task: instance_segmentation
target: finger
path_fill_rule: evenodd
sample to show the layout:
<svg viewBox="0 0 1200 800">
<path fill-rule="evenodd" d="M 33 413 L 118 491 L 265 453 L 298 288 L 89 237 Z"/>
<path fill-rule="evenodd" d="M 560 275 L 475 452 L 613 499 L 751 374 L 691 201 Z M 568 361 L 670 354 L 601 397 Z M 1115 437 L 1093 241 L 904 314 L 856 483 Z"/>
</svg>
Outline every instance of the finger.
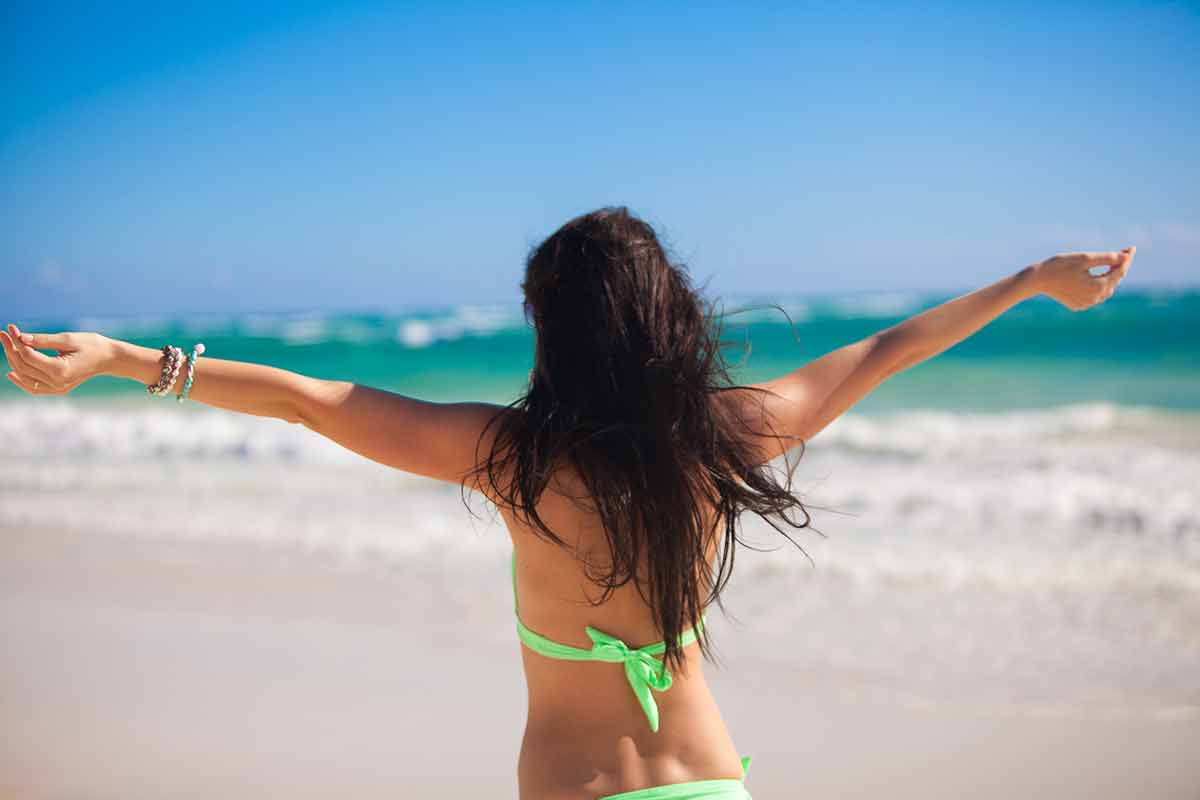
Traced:
<svg viewBox="0 0 1200 800">
<path fill-rule="evenodd" d="M 15 343 L 22 358 L 48 375 L 57 375 L 64 367 L 63 359 L 59 356 L 49 356 L 32 347 L 19 343 Z"/>
<path fill-rule="evenodd" d="M 1090 265 L 1088 274 L 1096 278 L 1106 278 L 1123 269 L 1128 264 L 1127 259 L 1123 258 L 1109 265 L 1108 269 L 1102 272 L 1091 272 L 1090 269 L 1097 266 L 1104 266 L 1094 264 Z"/>
<path fill-rule="evenodd" d="M 6 354 L 10 359 L 11 366 L 22 375 L 47 383 L 53 383 L 53 376 L 40 366 L 32 362 L 28 354 L 36 352 L 18 342 L 13 340 L 10 334 L 5 331 L 0 331 L 0 335 L 5 339 Z"/>
<path fill-rule="evenodd" d="M 1114 273 L 1119 273 L 1117 278 L 1123 277 L 1136 254 L 1136 247 L 1131 246 L 1124 249 L 1119 253 L 1120 259 L 1107 273 L 1103 273 L 1105 278 Z"/>
<path fill-rule="evenodd" d="M 73 350 L 73 338 L 70 332 L 52 333 L 32 333 L 19 331 L 14 324 L 14 338 L 18 338 L 21 342 L 30 347 L 44 349 Z"/>
<path fill-rule="evenodd" d="M 1104 284 L 1107 289 L 1111 292 L 1124 277 L 1127 271 L 1129 262 L 1127 260 L 1122 263 L 1113 267 L 1106 273 L 1098 277 Z"/>
<path fill-rule="evenodd" d="M 36 395 L 49 393 L 44 383 L 41 383 L 35 390 L 34 385 L 35 380 L 30 380 L 22 376 L 15 372 L 11 371 L 7 373 L 7 378 L 20 388 L 30 394 Z"/>
<path fill-rule="evenodd" d="M 7 331 L 0 331 L 0 343 L 3 347 L 5 354 L 10 366 L 14 369 L 20 367 L 23 363 L 17 351 L 17 347 L 10 336 Z"/>
<path fill-rule="evenodd" d="M 5 331 L 0 331 L 0 336 L 4 337 L 5 354 L 8 358 L 8 363 L 19 373 L 34 380 L 41 380 L 43 384 L 55 383 L 47 372 L 30 362 L 25 353 L 36 353 L 24 345 L 13 341 L 11 336 Z"/>
<path fill-rule="evenodd" d="M 1123 257 L 1121 253 L 1113 251 L 1108 251 L 1104 252 L 1088 252 L 1082 253 L 1087 267 L 1091 267 L 1112 265 L 1121 261 Z"/>
<path fill-rule="evenodd" d="M 22 333 L 15 324 L 10 324 L 10 336 L 20 355 L 24 360 L 37 368 L 42 372 L 50 376 L 57 375 L 63 366 L 62 361 L 57 357 L 46 356 L 27 342 L 36 338 L 40 341 L 51 335 L 44 334 L 34 334 Z M 46 344 L 41 346 L 50 347 Z"/>
<path fill-rule="evenodd" d="M 17 358 L 14 352 L 14 347 L 11 339 L 8 335 L 6 331 L 0 331 L 0 346 L 2 346 L 7 360 L 11 367 L 15 367 L 17 363 Z"/>
</svg>

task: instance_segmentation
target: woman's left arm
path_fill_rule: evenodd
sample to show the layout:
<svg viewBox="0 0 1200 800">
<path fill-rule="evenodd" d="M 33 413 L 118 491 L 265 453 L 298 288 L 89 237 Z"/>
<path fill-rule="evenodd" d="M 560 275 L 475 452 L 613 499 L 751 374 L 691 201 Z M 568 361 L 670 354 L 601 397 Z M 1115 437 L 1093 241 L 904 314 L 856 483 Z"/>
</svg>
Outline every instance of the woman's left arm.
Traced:
<svg viewBox="0 0 1200 800">
<path fill-rule="evenodd" d="M 197 360 L 188 399 L 232 411 L 298 423 L 371 460 L 412 473 L 478 488 L 469 478 L 476 463 L 476 444 L 484 455 L 491 442 L 479 440 L 488 422 L 507 407 L 477 402 L 449 403 L 429 402 L 351 382 L 324 380 L 270 366 L 204 356 Z M 92 333 L 23 334 L 12 325 L 0 337 L 13 372 L 9 379 L 31 394 L 65 394 L 89 378 L 103 374 L 132 379 L 146 386 L 158 382 L 164 357 L 161 351 Z M 181 393 L 184 381 L 181 373 L 173 392 Z M 42 354 L 38 348 L 59 350 L 57 356 Z"/>
</svg>

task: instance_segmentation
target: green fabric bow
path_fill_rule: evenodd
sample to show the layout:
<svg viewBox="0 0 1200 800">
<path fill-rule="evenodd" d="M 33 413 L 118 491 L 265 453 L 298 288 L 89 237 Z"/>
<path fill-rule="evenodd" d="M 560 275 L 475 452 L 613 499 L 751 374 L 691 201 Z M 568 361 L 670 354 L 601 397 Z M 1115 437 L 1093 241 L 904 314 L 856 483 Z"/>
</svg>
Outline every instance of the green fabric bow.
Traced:
<svg viewBox="0 0 1200 800">
<path fill-rule="evenodd" d="M 594 643 L 591 653 L 595 659 L 607 662 L 622 662 L 626 676 L 638 700 L 648 719 L 652 731 L 658 732 L 659 726 L 659 710 L 650 690 L 665 691 L 672 686 L 672 676 L 663 662 L 655 656 L 653 651 L 661 652 L 665 650 L 665 644 L 659 643 L 640 649 L 632 649 L 620 639 L 587 625 L 586 632 Z"/>
</svg>

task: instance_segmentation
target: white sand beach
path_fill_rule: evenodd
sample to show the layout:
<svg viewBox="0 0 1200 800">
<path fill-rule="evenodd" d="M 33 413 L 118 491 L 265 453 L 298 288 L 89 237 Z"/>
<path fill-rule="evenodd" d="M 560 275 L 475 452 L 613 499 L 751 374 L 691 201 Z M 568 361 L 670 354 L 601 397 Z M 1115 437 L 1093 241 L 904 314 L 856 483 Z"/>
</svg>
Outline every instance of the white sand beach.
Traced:
<svg viewBox="0 0 1200 800">
<path fill-rule="evenodd" d="M 26 528 L 0 535 L 0 796 L 16 798 L 273 798 L 516 797 L 515 771 L 525 697 L 502 568 L 490 585 L 461 587 L 443 600 L 437 578 L 399 565 L 362 564 L 351 571 L 327 556 L 236 541 L 215 543 Z M 1087 712 L 921 701 L 841 674 L 784 667 L 758 656 L 772 647 L 714 612 L 710 620 L 724 665 L 708 673 L 738 747 L 754 759 L 746 784 L 756 798 L 1195 798 L 1200 784 L 1200 715 L 1195 708 Z"/>
</svg>

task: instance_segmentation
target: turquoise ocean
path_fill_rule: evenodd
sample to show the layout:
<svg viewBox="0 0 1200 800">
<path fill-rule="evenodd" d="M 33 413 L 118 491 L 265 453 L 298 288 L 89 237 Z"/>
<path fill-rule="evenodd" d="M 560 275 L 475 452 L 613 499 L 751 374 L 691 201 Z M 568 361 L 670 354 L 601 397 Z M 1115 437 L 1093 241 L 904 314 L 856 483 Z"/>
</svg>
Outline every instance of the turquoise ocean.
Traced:
<svg viewBox="0 0 1200 800">
<path fill-rule="evenodd" d="M 1075 313 L 1042 296 L 1023 302 L 965 341 L 887 381 L 809 442 L 796 468 L 794 488 L 810 504 L 816 530 L 797 534 L 811 561 L 755 517 L 743 520 L 745 538 L 761 548 L 739 554 L 728 601 L 769 658 L 809 676 L 815 671 L 913 696 L 1041 709 L 1105 708 L 1117 713 L 1200 714 L 1200 289 L 1123 289 L 1102 305 Z M 32 398 L 0 382 L 0 530 L 50 525 L 108 536 L 251 544 L 264 563 L 287 552 L 317 553 L 352 571 L 365 561 L 418 572 L 439 586 L 466 593 L 472 635 L 501 649 L 512 646 L 506 537 L 479 497 L 465 503 L 456 488 L 395 472 L 342 449 L 300 426 L 150 397 L 134 382 L 98 377 L 64 397 Z M 208 356 L 268 364 L 317 377 L 354 381 L 431 400 L 509 402 L 524 389 L 532 360 L 533 333 L 515 304 L 412 310 L 14 319 L 26 331 L 92 330 L 148 346 L 206 344 Z M 743 383 L 774 377 L 950 298 L 951 294 L 895 292 L 797 297 L 726 297 L 719 306 L 733 377 Z M 147 505 L 163 483 L 187 488 L 191 511 L 168 525 L 147 525 Z"/>
<path fill-rule="evenodd" d="M 1123 290 L 1105 303 L 1082 312 L 1071 312 L 1044 296 L 1022 302 L 967 340 L 881 386 L 855 408 L 860 414 L 905 409 L 981 412 L 1045 408 L 1083 402 L 1183 411 L 1200 409 L 1200 290 Z M 532 363 L 532 332 L 518 304 L 415 310 L 404 313 L 310 312 L 119 317 L 29 318 L 19 321 L 29 330 L 92 330 L 157 348 L 169 341 L 183 346 L 203 339 L 211 356 L 264 363 L 324 378 L 350 380 L 435 400 L 473 399 L 506 402 L 520 394 Z M 749 382 L 774 376 L 946 300 L 949 295 L 898 292 L 805 298 L 735 298 L 716 306 L 734 379 Z M 128 381 L 99 377 L 76 390 L 71 397 L 81 400 L 136 398 L 146 401 Z M 20 397 L 15 386 L 0 383 L 0 399 Z"/>
</svg>

